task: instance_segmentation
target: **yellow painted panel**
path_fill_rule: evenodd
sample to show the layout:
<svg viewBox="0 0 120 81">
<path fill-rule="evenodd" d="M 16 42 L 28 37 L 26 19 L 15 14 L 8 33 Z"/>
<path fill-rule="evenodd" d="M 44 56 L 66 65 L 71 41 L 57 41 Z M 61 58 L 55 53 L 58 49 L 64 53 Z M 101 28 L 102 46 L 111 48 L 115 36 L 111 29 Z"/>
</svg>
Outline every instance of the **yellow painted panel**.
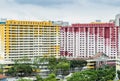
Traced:
<svg viewBox="0 0 120 81">
<path fill-rule="evenodd" d="M 93 66 L 87 66 L 87 68 L 96 68 Z"/>
<path fill-rule="evenodd" d="M 19 25 L 17 24 L 21 25 L 19 24 L 24 25 L 34 25 L 47 26 L 52 26 L 52 22 L 48 21 L 41 21 L 43 22 L 39 21 L 25 21 L 13 20 L 8 20 L 7 19 L 6 24 L 10 25 L 9 24 Z"/>
<path fill-rule="evenodd" d="M 58 25 L 56 28 L 56 32 L 60 31 L 60 27 Z"/>
<path fill-rule="evenodd" d="M 44 54 L 44 57 L 48 57 L 50 55 L 48 54 Z"/>
<path fill-rule="evenodd" d="M 6 25 L 6 54 L 9 55 L 9 25 Z"/>
<path fill-rule="evenodd" d="M 4 59 L 1 55 L 0 58 L 0 60 L 3 60 Z"/>
<path fill-rule="evenodd" d="M 40 72 L 40 69 L 37 69 L 36 72 Z"/>
<path fill-rule="evenodd" d="M 56 50 L 57 55 L 58 54 L 60 50 L 60 46 L 58 45 L 59 46 L 55 46 Z"/>
<path fill-rule="evenodd" d="M 91 22 L 91 24 L 104 24 L 106 22 Z"/>
<path fill-rule="evenodd" d="M 34 72 L 40 72 L 42 70 L 39 69 L 35 69 L 37 70 L 33 69 Z"/>
<path fill-rule="evenodd" d="M 87 65 L 94 65 L 96 63 L 87 63 Z"/>
<path fill-rule="evenodd" d="M 12 34 L 11 37 L 17 37 L 17 34 Z"/>
<path fill-rule="evenodd" d="M 2 46 L 4 46 L 4 37 L 5 39 L 4 34 L 5 36 L 4 29 L 5 25 L 0 25 L 0 33 Z"/>
<path fill-rule="evenodd" d="M 58 49 L 61 47 L 58 45 L 55 46 L 57 50 Z"/>
<path fill-rule="evenodd" d="M 10 68 L 14 66 L 12 66 L 4 66 L 4 68 Z"/>
<path fill-rule="evenodd" d="M 8 72 L 8 69 L 4 69 L 3 72 Z"/>
</svg>

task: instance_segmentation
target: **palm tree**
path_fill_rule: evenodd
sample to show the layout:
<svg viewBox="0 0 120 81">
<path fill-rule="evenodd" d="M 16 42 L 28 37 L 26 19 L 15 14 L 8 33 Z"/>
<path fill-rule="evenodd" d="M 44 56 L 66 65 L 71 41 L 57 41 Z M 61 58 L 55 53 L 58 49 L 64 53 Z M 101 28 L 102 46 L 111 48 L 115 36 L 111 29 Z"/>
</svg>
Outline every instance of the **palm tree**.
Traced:
<svg viewBox="0 0 120 81">
<path fill-rule="evenodd" d="M 36 57 L 38 58 L 36 58 L 35 58 L 33 62 L 33 66 L 35 70 L 35 72 L 40 71 L 40 67 L 41 65 L 41 69 L 45 61 L 45 58 Z"/>
</svg>

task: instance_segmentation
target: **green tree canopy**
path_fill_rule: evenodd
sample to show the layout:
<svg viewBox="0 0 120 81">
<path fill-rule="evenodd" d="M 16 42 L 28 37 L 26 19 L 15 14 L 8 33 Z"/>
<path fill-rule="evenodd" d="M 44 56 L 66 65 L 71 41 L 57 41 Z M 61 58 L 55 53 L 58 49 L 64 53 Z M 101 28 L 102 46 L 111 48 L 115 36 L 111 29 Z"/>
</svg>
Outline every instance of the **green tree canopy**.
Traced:
<svg viewBox="0 0 120 81">
<path fill-rule="evenodd" d="M 72 77 L 68 78 L 68 80 L 66 81 L 95 81 L 97 78 L 96 72 L 92 70 L 85 70 L 87 71 L 77 72 L 72 75 Z"/>
<path fill-rule="evenodd" d="M 22 79 L 22 78 L 16 81 L 31 81 L 33 80 L 27 79 Z"/>
<path fill-rule="evenodd" d="M 72 68 L 79 67 L 80 68 L 86 66 L 87 62 L 88 61 L 82 60 L 70 60 L 70 67 Z"/>
<path fill-rule="evenodd" d="M 79 72 L 75 72 L 72 76 L 68 78 L 68 81 L 104 81 L 113 80 L 115 77 L 115 68 L 113 67 L 109 68 L 95 70 L 87 70 Z"/>
<path fill-rule="evenodd" d="M 21 77 L 22 76 L 26 76 L 30 75 L 33 71 L 31 66 L 26 64 L 20 64 L 16 65 L 12 65 L 14 66 L 8 70 L 8 74 L 12 75 L 13 76 L 17 76 L 19 73 Z"/>
<path fill-rule="evenodd" d="M 58 69 L 69 70 L 70 66 L 71 65 L 67 62 L 59 62 L 57 65 L 57 67 Z"/>
<path fill-rule="evenodd" d="M 49 74 L 47 78 L 41 78 L 41 76 L 39 75 L 36 76 L 37 80 L 35 81 L 58 81 L 56 79 L 56 75 L 54 73 L 50 73 L 52 74 Z"/>
<path fill-rule="evenodd" d="M 52 56 L 48 58 L 48 67 L 50 71 L 50 73 L 55 73 L 56 74 L 57 69 L 56 65 L 57 67 L 57 58 L 56 60 L 55 56 Z"/>
</svg>

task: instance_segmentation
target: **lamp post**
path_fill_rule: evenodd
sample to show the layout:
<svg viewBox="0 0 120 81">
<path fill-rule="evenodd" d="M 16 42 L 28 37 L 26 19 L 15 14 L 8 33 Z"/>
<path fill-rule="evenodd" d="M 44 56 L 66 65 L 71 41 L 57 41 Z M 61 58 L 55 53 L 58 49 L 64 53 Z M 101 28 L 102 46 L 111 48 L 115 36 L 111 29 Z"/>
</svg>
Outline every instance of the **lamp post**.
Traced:
<svg viewBox="0 0 120 81">
<path fill-rule="evenodd" d="M 118 81 L 119 80 L 117 72 L 117 69 L 116 71 L 116 75 L 114 80 L 112 81 Z"/>
<path fill-rule="evenodd" d="M 116 75 L 113 81 L 118 81 L 119 80 L 117 70 L 117 66 L 116 69 L 116 74 L 115 72 Z M 116 58 L 116 66 L 117 64 L 117 56 Z"/>
<path fill-rule="evenodd" d="M 116 70 L 115 77 L 113 81 L 118 81 L 119 80 L 117 70 L 117 58 L 118 58 L 116 53 L 116 61 L 115 59 L 116 63 L 115 62 L 116 66 Z"/>
</svg>

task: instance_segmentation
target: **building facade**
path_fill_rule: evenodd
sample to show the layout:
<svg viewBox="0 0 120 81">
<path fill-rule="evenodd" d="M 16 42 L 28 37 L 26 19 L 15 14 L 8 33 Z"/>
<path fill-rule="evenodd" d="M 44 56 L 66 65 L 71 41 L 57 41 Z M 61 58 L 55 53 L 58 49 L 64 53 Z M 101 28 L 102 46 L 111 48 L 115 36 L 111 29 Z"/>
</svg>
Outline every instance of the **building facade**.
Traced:
<svg viewBox="0 0 120 81">
<path fill-rule="evenodd" d="M 83 24 L 73 24 L 70 26 L 65 26 L 61 28 L 61 41 L 60 52 L 61 56 L 65 56 L 71 58 L 69 57 L 74 58 L 87 58 L 91 57 L 100 52 L 105 53 L 109 58 L 114 59 L 115 59 L 117 55 L 118 57 L 120 54 L 120 46 L 119 42 L 120 38 L 120 29 L 119 27 L 114 25 L 114 23 L 99 23 L 95 22 L 97 23 Z"/>
<path fill-rule="evenodd" d="M 117 55 L 116 60 L 116 71 L 119 70 L 120 72 L 120 55 Z M 117 14 L 115 17 L 115 21 L 114 21 L 116 26 L 120 26 L 120 14 Z M 118 30 L 118 39 L 120 43 L 120 30 Z M 118 50 L 120 50 L 120 44 L 118 44 Z M 119 53 L 120 53 L 120 52 L 119 51 Z"/>
<path fill-rule="evenodd" d="M 24 57 L 32 58 L 39 57 L 54 55 L 57 57 L 59 57 L 60 52 L 60 42 L 59 38 L 60 34 L 60 26 L 53 24 L 53 22 L 51 21 L 44 21 L 40 22 L 36 21 L 24 21 L 12 20 L 8 20 L 5 22 L 0 22 L 0 59 L 3 60 L 7 60 L 12 61 L 16 59 L 20 59 Z"/>
</svg>

